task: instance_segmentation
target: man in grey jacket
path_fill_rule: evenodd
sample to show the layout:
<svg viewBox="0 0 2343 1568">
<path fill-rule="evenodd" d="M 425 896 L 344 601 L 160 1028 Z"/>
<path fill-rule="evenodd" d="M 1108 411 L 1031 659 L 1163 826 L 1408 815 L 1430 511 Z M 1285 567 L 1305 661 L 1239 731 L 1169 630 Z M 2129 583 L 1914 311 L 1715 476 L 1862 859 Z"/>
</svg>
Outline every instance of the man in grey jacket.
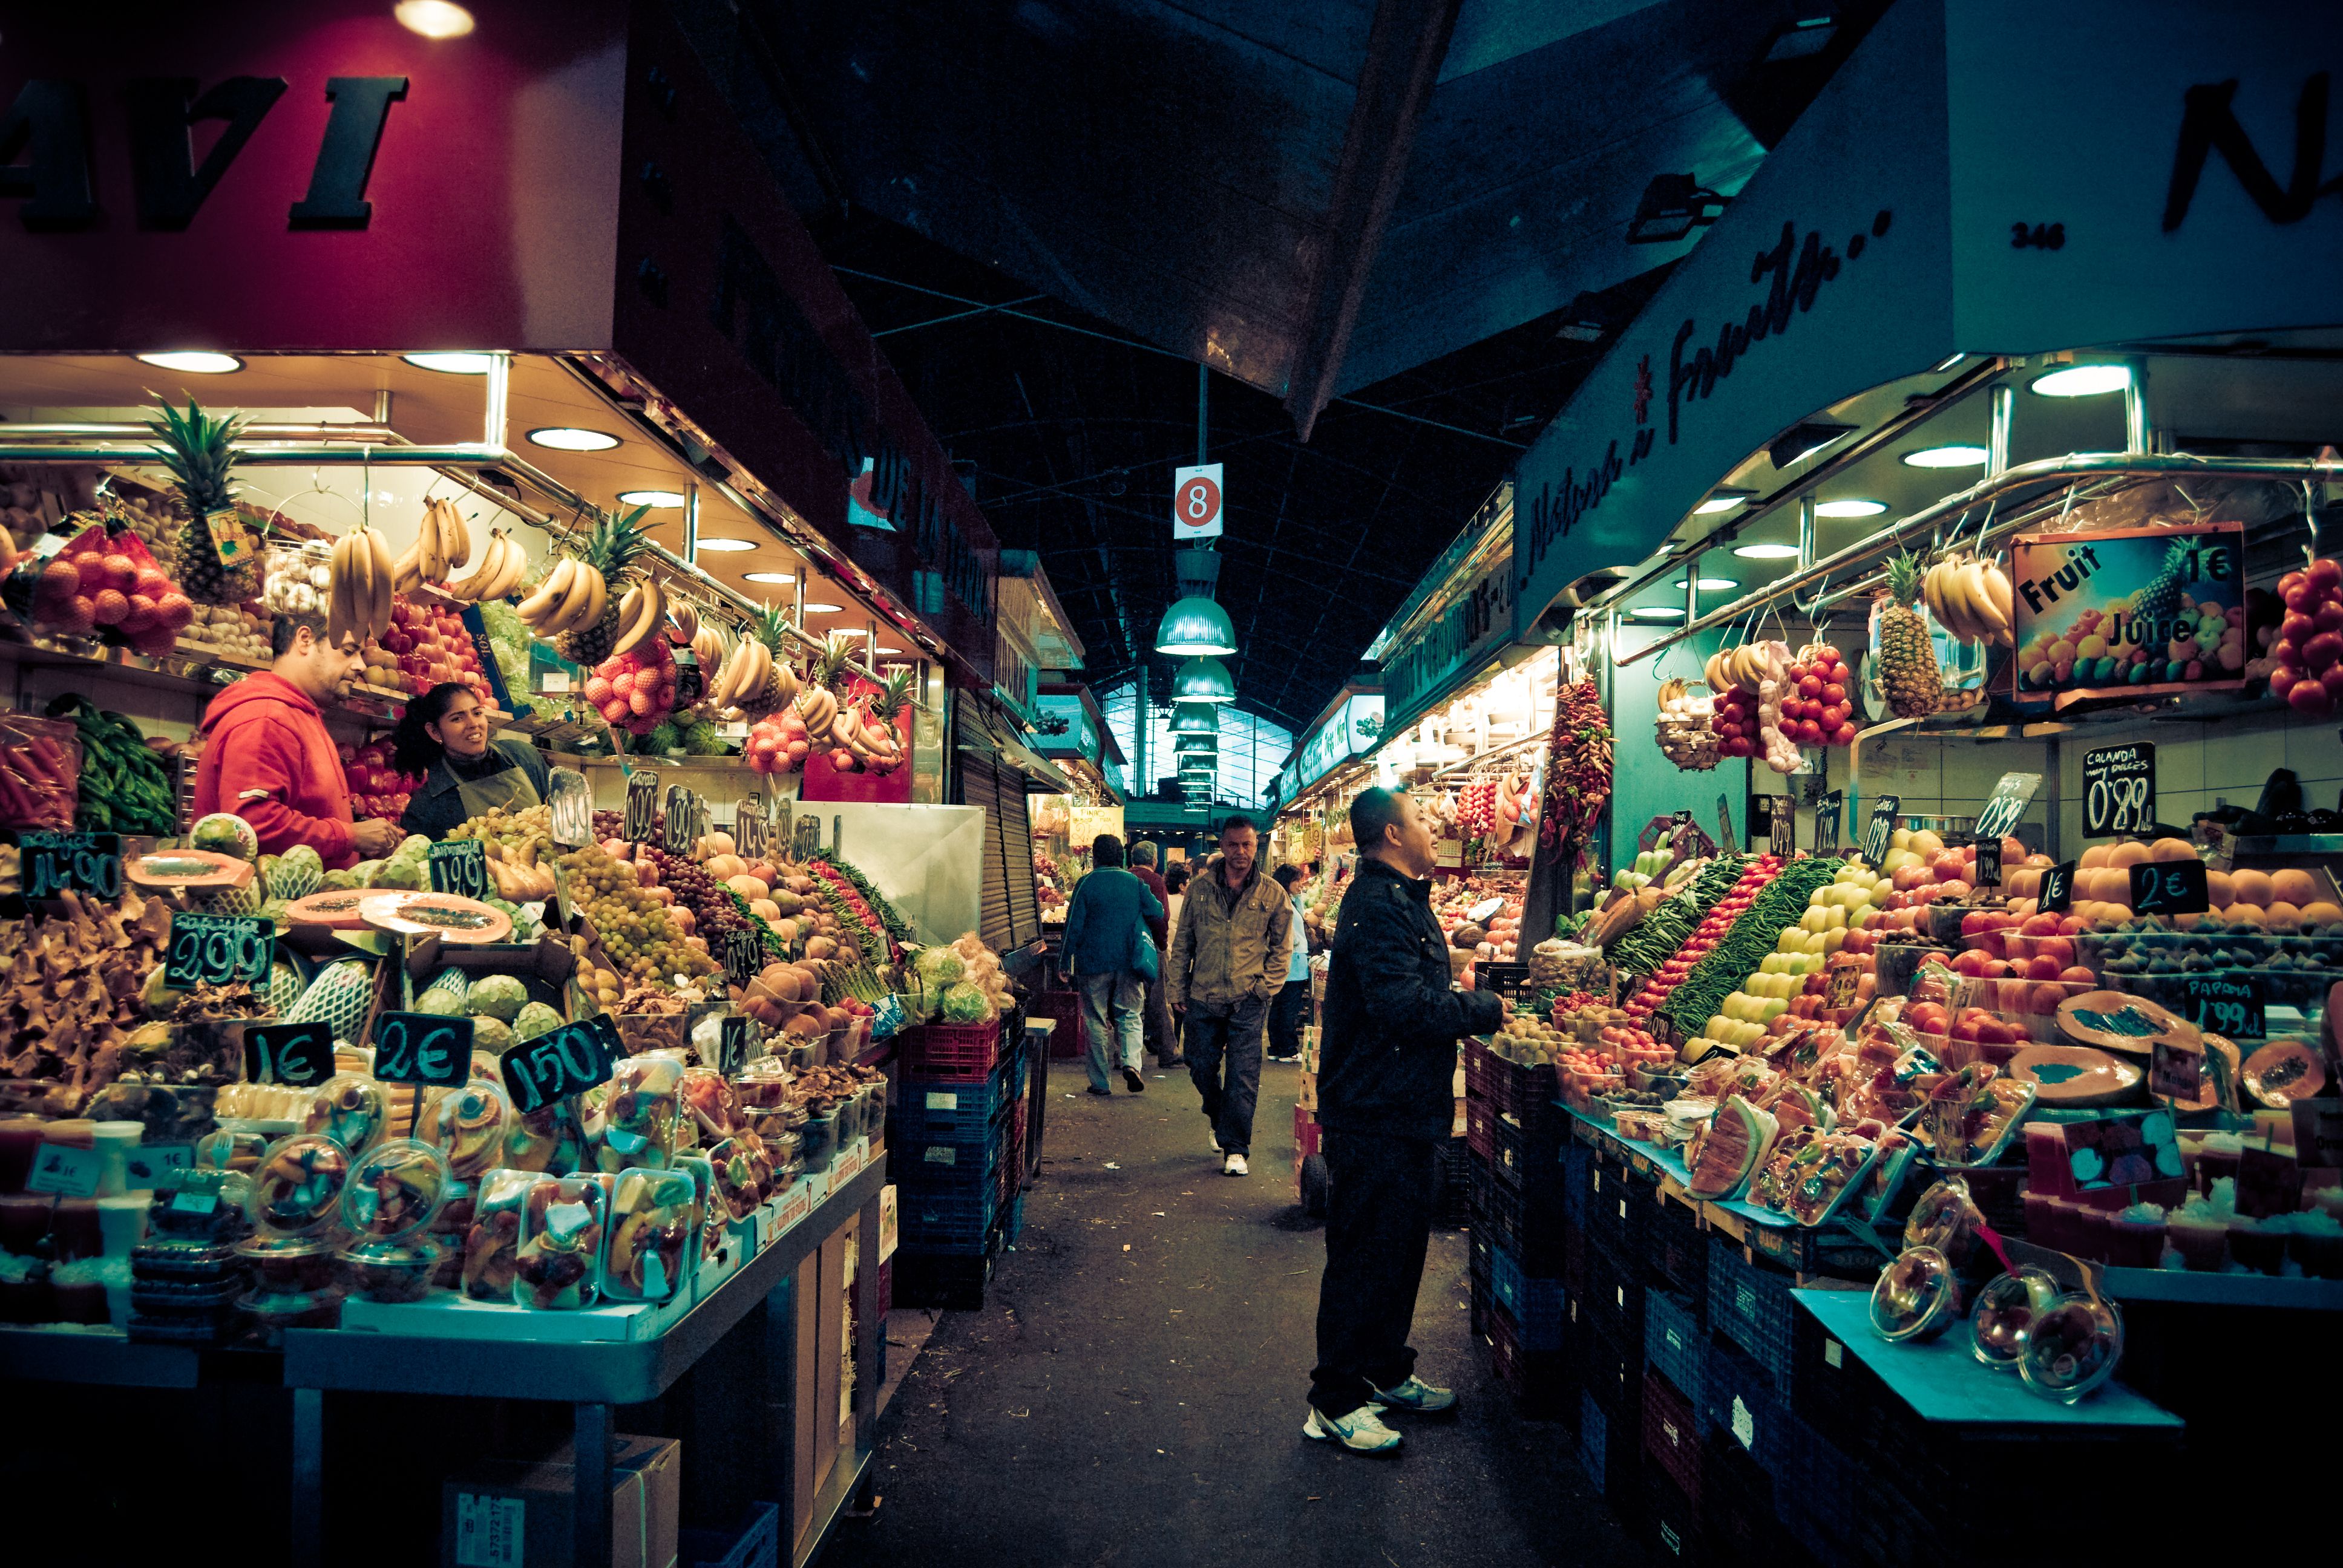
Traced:
<svg viewBox="0 0 2343 1568">
<path fill-rule="evenodd" d="M 1213 1149 L 1228 1176 L 1246 1175 L 1266 1020 L 1271 1000 L 1286 980 L 1293 914 L 1283 888 L 1258 869 L 1258 829 L 1242 815 L 1230 817 L 1221 829 L 1218 857 L 1188 888 L 1164 974 L 1166 1000 L 1185 1024 L 1185 1054 L 1210 1126 Z"/>
</svg>

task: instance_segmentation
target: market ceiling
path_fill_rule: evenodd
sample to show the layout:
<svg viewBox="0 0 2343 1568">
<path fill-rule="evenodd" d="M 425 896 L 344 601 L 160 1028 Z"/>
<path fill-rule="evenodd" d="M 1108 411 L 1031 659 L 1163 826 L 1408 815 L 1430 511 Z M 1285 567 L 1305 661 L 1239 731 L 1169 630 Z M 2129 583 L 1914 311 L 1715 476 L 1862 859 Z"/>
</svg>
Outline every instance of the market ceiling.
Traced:
<svg viewBox="0 0 2343 1568">
<path fill-rule="evenodd" d="M 1654 273 L 1685 252 L 1857 38 L 1879 5 L 1768 0 L 1329 0 L 1321 5 L 1008 3 L 940 8 L 895 0 L 797 4 L 678 6 L 741 116 L 1008 546 L 1040 549 L 1102 684 L 1155 658 L 1143 647 L 1172 593 L 1167 511 L 1172 466 L 1195 460 L 1195 362 L 1214 368 L 1209 457 L 1226 462 L 1230 511 L 1222 593 L 1246 651 L 1235 664 L 1242 704 L 1298 729 L 1321 708 L 1389 615 L 1656 283 Z"/>
</svg>

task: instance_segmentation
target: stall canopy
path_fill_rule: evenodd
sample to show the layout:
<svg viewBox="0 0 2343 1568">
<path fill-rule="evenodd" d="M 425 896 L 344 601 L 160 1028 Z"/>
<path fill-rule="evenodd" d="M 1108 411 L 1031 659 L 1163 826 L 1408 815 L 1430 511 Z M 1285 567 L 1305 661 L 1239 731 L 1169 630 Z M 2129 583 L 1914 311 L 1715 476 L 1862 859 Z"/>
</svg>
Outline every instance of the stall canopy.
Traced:
<svg viewBox="0 0 2343 1568">
<path fill-rule="evenodd" d="M 942 450 L 663 6 L 607 0 L 487 11 L 471 36 L 432 42 L 406 30 L 379 0 L 320 0 L 319 4 L 145 14 L 132 29 L 103 8 L 41 6 L 8 21 L 0 81 L 0 352 L 116 353 L 206 347 L 242 354 L 490 349 L 558 356 L 618 389 L 699 472 L 747 494 L 776 528 L 801 535 L 825 568 L 907 626 L 930 628 L 973 678 L 990 675 L 996 540 Z"/>
<path fill-rule="evenodd" d="M 2213 8 L 2170 0 L 2036 6 L 2012 0 L 1901 0 L 1880 23 L 1520 463 L 1513 562 L 1517 622 L 1525 634 L 1558 605 L 1646 561 L 1684 528 L 1722 475 L 1771 443 L 1785 484 L 1827 451 L 1834 432 L 1793 428 L 1816 409 L 1962 356 L 2008 356 L 2234 335 L 2210 346 L 2251 354 L 2260 335 L 2343 324 L 2343 201 L 2322 160 L 2333 116 L 2328 82 L 2343 66 L 2343 12 L 2271 1 Z"/>
</svg>

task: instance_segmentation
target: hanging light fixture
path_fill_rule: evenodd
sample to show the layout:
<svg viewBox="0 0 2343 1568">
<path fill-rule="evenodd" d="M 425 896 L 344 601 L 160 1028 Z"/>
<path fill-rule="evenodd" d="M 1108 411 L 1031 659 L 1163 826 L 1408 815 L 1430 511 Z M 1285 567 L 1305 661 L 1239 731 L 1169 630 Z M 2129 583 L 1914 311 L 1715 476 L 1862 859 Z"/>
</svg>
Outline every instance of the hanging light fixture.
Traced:
<svg viewBox="0 0 2343 1568">
<path fill-rule="evenodd" d="M 1189 660 L 1181 666 L 1174 678 L 1173 696 L 1175 702 L 1219 704 L 1234 701 L 1235 694 L 1232 677 L 1217 657 L 1200 657 Z"/>
<path fill-rule="evenodd" d="M 1200 702 L 1187 702 L 1176 707 L 1171 730 L 1177 735 L 1200 734 L 1216 736 L 1218 731 L 1218 719 L 1212 709 Z"/>
<path fill-rule="evenodd" d="M 1217 736 L 1201 733 L 1175 734 L 1175 752 L 1184 757 L 1193 754 L 1212 755 L 1217 752 Z"/>
<path fill-rule="evenodd" d="M 1225 610 L 1210 598 L 1191 596 L 1173 602 L 1161 619 L 1155 640 L 1155 651 L 1182 658 L 1226 656 L 1236 652 L 1232 625 Z"/>
</svg>

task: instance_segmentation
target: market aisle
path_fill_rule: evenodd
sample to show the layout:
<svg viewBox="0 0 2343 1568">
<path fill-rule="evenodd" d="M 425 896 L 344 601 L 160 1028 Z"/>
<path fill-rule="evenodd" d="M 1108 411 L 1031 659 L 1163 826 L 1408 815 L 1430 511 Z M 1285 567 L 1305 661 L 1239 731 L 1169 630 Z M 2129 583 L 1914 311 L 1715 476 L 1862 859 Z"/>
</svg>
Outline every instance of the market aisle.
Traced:
<svg viewBox="0 0 2343 1568">
<path fill-rule="evenodd" d="M 1301 1439 L 1322 1241 L 1318 1227 L 1300 1221 L 1292 1183 L 1293 1068 L 1265 1067 L 1252 1177 L 1227 1180 L 1205 1153 L 1205 1128 L 1183 1071 L 1151 1076 L 1145 1095 L 1101 1101 L 1081 1093 L 1079 1066 L 1061 1062 L 1053 1082 L 1043 1180 L 1029 1195 L 1022 1241 L 1002 1261 L 983 1312 L 946 1313 L 898 1395 L 890 1440 L 875 1462 L 883 1506 L 876 1522 L 842 1528 L 825 1561 L 840 1565 L 974 1563 L 1197 1568 L 1232 1564 L 1418 1565 L 1644 1563 L 1578 1472 L 1559 1422 L 1519 1423 L 1469 1339 L 1464 1234 L 1435 1231 L 1414 1336 L 1427 1376 L 1459 1387 L 1464 1412 L 1453 1422 L 1411 1424 L 1404 1455 L 1392 1462 L 1339 1454 Z"/>
</svg>

